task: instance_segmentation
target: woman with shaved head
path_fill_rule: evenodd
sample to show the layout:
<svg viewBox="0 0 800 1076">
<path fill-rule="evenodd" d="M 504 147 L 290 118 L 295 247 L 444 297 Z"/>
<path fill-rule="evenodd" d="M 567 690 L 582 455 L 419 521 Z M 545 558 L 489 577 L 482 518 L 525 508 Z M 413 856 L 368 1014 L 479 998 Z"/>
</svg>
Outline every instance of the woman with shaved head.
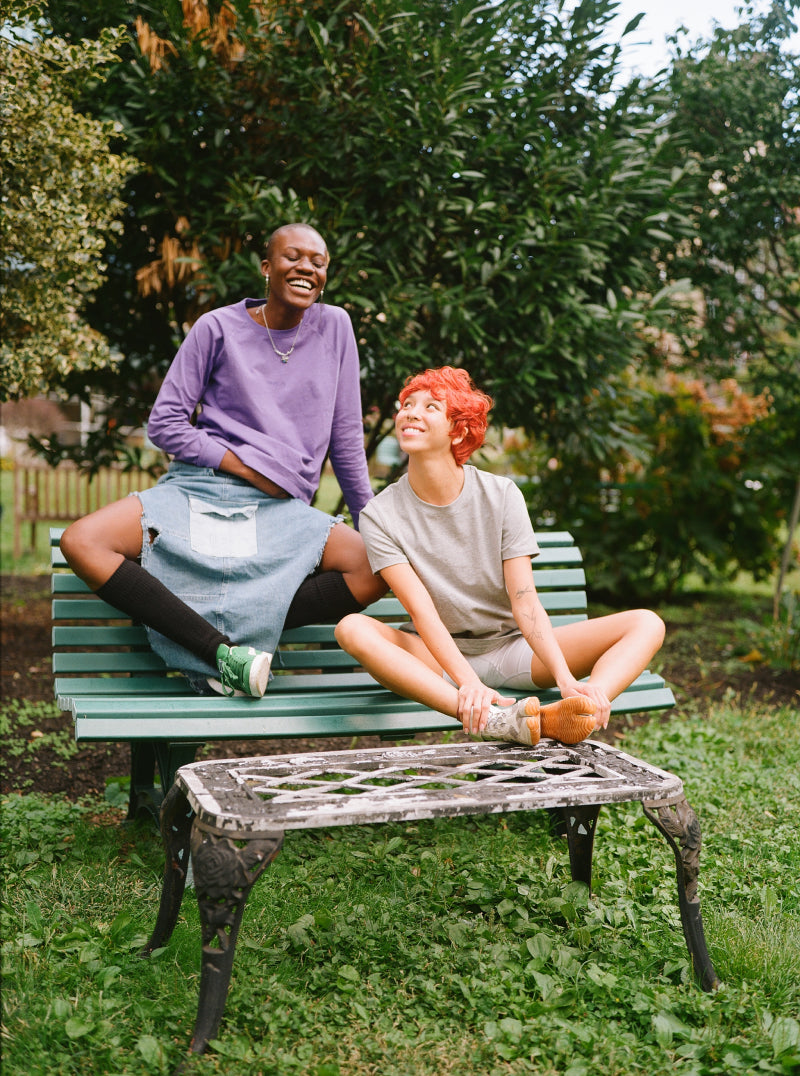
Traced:
<svg viewBox="0 0 800 1076">
<path fill-rule="evenodd" d="M 148 421 L 148 437 L 172 458 L 168 471 L 154 487 L 100 509 L 67 527 L 60 545 L 71 568 L 105 601 L 146 625 L 153 647 L 171 667 L 181 668 L 198 691 L 262 696 L 269 680 L 271 657 L 283 627 L 321 620 L 335 621 L 378 598 L 387 588 L 371 571 L 357 530 L 360 512 L 372 496 L 364 450 L 358 354 L 347 311 L 321 302 L 329 267 L 328 248 L 318 232 L 307 224 L 293 223 L 277 228 L 268 241 L 262 266 L 267 297 L 247 299 L 203 314 L 188 333 L 166 376 Z M 357 529 L 312 507 L 326 458 L 330 460 Z"/>
</svg>

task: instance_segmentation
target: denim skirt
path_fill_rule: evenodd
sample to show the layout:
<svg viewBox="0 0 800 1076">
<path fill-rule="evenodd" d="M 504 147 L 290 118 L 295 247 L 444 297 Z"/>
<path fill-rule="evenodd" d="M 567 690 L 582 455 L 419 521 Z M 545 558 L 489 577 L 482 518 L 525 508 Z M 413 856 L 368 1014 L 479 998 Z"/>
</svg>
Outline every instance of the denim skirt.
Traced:
<svg viewBox="0 0 800 1076">
<path fill-rule="evenodd" d="M 142 566 L 237 645 L 248 645 L 274 654 L 289 605 L 300 583 L 319 565 L 330 530 L 342 517 L 333 517 L 294 498 L 280 499 L 263 494 L 244 480 L 220 471 L 174 461 L 154 488 L 136 493 L 142 505 Z M 218 671 L 187 650 L 148 627 L 151 646 L 170 667 L 177 668 L 196 684 Z"/>
</svg>

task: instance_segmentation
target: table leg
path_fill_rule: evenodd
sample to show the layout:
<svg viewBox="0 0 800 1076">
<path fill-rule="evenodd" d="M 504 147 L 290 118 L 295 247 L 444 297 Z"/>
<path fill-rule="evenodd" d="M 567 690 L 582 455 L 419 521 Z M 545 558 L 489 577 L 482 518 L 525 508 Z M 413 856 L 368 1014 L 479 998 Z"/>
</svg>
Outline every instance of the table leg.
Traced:
<svg viewBox="0 0 800 1076">
<path fill-rule="evenodd" d="M 643 803 L 644 813 L 664 835 L 674 852 L 676 863 L 679 904 L 684 936 L 692 962 L 695 976 L 703 990 L 710 991 L 719 986 L 720 982 L 710 959 L 705 940 L 699 900 L 697 892 L 701 843 L 701 831 L 696 815 L 684 798 L 672 805 L 662 806 Z"/>
<path fill-rule="evenodd" d="M 160 816 L 160 825 L 165 854 L 165 865 L 160 906 L 157 921 L 151 937 L 140 955 L 149 956 L 153 950 L 167 944 L 173 932 L 180 910 L 189 862 L 189 850 L 191 827 L 194 813 L 186 797 L 178 785 L 173 785 L 163 801 Z"/>
<path fill-rule="evenodd" d="M 213 829 L 195 819 L 191 835 L 191 851 L 195 885 L 200 913 L 202 940 L 201 982 L 196 1023 L 190 1049 L 192 1053 L 203 1054 L 209 1040 L 215 1037 L 224 1011 L 232 969 L 236 942 L 246 902 L 253 885 L 281 848 L 284 833 L 279 830 L 257 833 L 240 832 L 234 833 Z"/>
<path fill-rule="evenodd" d="M 596 825 L 601 805 L 584 805 L 559 808 L 568 844 L 572 881 L 580 881 L 591 887 L 593 844 Z"/>
</svg>

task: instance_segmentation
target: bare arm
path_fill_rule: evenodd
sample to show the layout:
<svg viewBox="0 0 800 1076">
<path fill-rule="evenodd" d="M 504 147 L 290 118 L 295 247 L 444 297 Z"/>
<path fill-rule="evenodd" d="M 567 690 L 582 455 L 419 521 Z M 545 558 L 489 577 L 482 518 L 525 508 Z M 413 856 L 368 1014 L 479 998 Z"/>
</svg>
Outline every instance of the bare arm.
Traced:
<svg viewBox="0 0 800 1076">
<path fill-rule="evenodd" d="M 513 615 L 523 635 L 533 651 L 550 672 L 563 697 L 583 693 L 581 684 L 571 673 L 557 640 L 549 618 L 535 589 L 530 558 L 520 557 L 504 561 L 504 574 L 507 591 L 510 597 Z"/>
<path fill-rule="evenodd" d="M 383 569 L 380 574 L 409 614 L 416 630 L 433 658 L 458 686 L 458 716 L 467 732 L 479 732 L 486 724 L 489 705 L 493 702 L 508 706 L 515 700 L 498 695 L 497 690 L 484 685 L 461 653 L 441 620 L 430 595 L 412 567 L 405 562 Z"/>
<path fill-rule="evenodd" d="M 270 496 L 274 496 L 284 493 L 275 483 L 245 463 L 231 450 L 226 450 L 218 469 L 247 481 L 256 488 Z"/>
</svg>

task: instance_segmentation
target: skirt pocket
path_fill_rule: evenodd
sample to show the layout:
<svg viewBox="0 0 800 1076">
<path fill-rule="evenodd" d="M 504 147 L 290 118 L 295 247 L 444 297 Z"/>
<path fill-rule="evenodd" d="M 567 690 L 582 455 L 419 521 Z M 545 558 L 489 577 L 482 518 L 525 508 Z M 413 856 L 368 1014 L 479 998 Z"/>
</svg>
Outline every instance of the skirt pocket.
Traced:
<svg viewBox="0 0 800 1076">
<path fill-rule="evenodd" d="M 257 555 L 258 549 L 256 515 L 258 504 L 226 506 L 205 502 L 195 497 L 189 497 L 190 513 L 190 543 L 193 550 L 202 555 L 221 558 L 251 557 Z"/>
</svg>

